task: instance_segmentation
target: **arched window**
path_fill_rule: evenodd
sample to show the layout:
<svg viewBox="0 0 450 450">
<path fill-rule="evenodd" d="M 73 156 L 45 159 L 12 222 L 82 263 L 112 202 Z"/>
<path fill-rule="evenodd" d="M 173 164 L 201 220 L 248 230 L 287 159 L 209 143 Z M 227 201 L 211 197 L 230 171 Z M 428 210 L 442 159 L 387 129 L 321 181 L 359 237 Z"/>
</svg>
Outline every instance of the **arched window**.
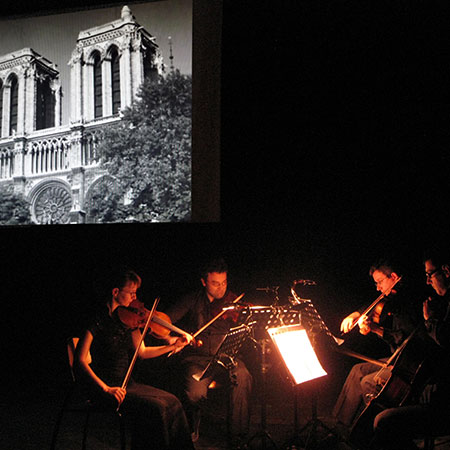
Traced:
<svg viewBox="0 0 450 450">
<path fill-rule="evenodd" d="M 146 79 L 151 78 L 149 79 L 155 80 L 157 76 L 157 70 L 152 60 L 152 55 L 153 54 L 148 51 L 147 51 L 144 56 L 143 60 L 144 74 L 144 78 Z"/>
<path fill-rule="evenodd" d="M 113 114 L 117 114 L 121 105 L 120 98 L 120 72 L 119 55 L 116 48 L 111 49 L 111 79 L 112 87 L 111 91 L 112 93 L 112 110 Z"/>
<path fill-rule="evenodd" d="M 13 76 L 10 81 L 11 85 L 11 89 L 10 112 L 10 127 L 9 134 L 11 135 L 17 131 L 18 117 L 18 80 L 16 76 Z"/>
<path fill-rule="evenodd" d="M 51 89 L 49 78 L 44 80 L 38 80 L 37 87 L 36 117 L 36 129 L 38 130 L 47 128 L 54 127 L 55 123 L 55 97 Z"/>
<path fill-rule="evenodd" d="M 94 65 L 93 63 L 94 69 L 94 118 L 102 117 L 103 113 L 102 94 L 102 74 L 101 59 L 99 53 L 94 54 Z"/>
</svg>

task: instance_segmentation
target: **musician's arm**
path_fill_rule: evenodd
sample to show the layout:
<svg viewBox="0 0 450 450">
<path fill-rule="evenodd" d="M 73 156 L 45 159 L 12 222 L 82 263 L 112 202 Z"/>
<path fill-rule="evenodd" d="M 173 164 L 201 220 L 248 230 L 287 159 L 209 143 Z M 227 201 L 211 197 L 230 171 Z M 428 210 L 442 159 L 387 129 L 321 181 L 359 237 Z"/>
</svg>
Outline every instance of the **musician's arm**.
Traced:
<svg viewBox="0 0 450 450">
<path fill-rule="evenodd" d="M 118 386 L 110 386 L 103 381 L 94 371 L 91 367 L 90 362 L 90 350 L 94 337 L 91 331 L 87 330 L 81 338 L 76 348 L 74 359 L 74 371 L 76 378 L 80 379 L 88 387 L 93 388 L 104 395 L 115 398 L 119 405 L 121 404 L 125 397 L 126 390 Z"/>
<path fill-rule="evenodd" d="M 360 318 L 361 314 L 359 311 L 356 311 L 350 314 L 342 320 L 340 328 L 341 332 L 346 333 L 350 331 L 356 321 Z"/>
<path fill-rule="evenodd" d="M 425 324 L 428 332 L 431 337 L 442 347 L 446 349 L 450 349 L 450 304 L 444 317 L 442 318 L 432 316 L 427 320 L 425 320 Z"/>
<path fill-rule="evenodd" d="M 157 357 L 170 352 L 175 352 L 175 353 L 185 346 L 188 342 L 187 338 L 173 337 L 173 340 L 171 339 L 168 345 L 156 346 L 146 346 L 143 341 L 139 350 L 138 356 L 142 359 L 148 359 Z M 135 330 L 132 334 L 133 341 L 135 348 L 139 345 L 140 337 L 140 330 Z"/>
</svg>

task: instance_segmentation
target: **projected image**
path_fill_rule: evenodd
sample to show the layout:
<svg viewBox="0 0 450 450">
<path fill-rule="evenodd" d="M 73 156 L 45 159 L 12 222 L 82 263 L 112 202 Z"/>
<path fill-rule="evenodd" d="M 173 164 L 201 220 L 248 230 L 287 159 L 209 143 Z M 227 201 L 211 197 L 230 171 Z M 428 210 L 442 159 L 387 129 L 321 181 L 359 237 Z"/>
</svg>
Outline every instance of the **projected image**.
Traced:
<svg viewBox="0 0 450 450">
<path fill-rule="evenodd" d="M 4 18 L 0 22 L 2 38 L 0 42 L 0 225 L 160 222 L 189 222 L 191 213 L 192 95 L 192 2 L 188 0 L 167 0 L 147 3 L 125 4 L 114 7 L 63 12 L 59 14 Z"/>
</svg>

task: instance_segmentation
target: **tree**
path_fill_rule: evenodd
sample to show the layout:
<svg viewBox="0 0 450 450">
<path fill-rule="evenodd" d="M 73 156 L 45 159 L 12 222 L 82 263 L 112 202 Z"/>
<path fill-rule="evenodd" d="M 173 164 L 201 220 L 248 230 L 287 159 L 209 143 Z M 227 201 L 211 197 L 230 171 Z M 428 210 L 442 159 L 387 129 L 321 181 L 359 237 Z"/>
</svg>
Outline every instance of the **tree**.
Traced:
<svg viewBox="0 0 450 450">
<path fill-rule="evenodd" d="M 122 120 L 105 130 L 98 148 L 103 167 L 116 181 L 113 193 L 109 192 L 104 205 L 95 209 L 99 222 L 145 221 L 186 221 L 190 219 L 191 194 L 191 140 L 192 118 L 192 77 L 173 71 L 164 77 L 160 76 L 156 79 L 147 79 L 140 88 L 137 99 L 132 106 L 124 110 Z"/>
<path fill-rule="evenodd" d="M 0 187 L 0 225 L 19 225 L 30 224 L 32 223 L 31 219 L 30 206 L 29 202 L 20 194 L 16 194 L 12 189 L 8 189 L 4 187 Z"/>
</svg>

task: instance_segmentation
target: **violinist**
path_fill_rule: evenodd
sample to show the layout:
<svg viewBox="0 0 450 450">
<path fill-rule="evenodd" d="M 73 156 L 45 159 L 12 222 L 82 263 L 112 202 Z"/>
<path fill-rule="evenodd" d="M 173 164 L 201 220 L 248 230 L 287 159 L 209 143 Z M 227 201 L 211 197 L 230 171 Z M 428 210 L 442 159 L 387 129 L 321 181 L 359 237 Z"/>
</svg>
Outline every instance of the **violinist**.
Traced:
<svg viewBox="0 0 450 450">
<path fill-rule="evenodd" d="M 382 301 L 382 308 L 374 308 L 378 311 L 364 314 L 364 308 L 349 315 L 341 322 L 341 332 L 346 333 L 355 326 L 359 327 L 359 332 L 364 335 L 372 333 L 385 342 L 392 354 L 422 321 L 421 304 L 419 300 L 415 301 L 417 294 L 411 294 L 407 289 L 398 267 L 389 260 L 384 259 L 377 262 L 370 267 L 369 274 L 372 278 Z M 368 402 L 375 396 L 390 375 L 390 367 L 383 368 L 371 362 L 365 362 L 354 365 L 349 374 L 338 397 L 333 410 L 333 416 L 336 422 L 336 431 L 346 438 L 355 420 Z M 388 353 L 381 361 L 388 361 Z"/>
<path fill-rule="evenodd" d="M 208 378 L 198 381 L 192 376 L 203 371 L 217 350 L 223 338 L 230 328 L 237 325 L 235 321 L 237 317 L 232 314 L 226 314 L 215 321 L 198 336 L 204 345 L 186 347 L 174 362 L 177 366 L 177 371 L 181 376 L 182 392 L 180 398 L 184 404 L 193 435 L 194 442 L 198 437 L 201 404 L 206 400 L 208 387 L 212 380 Z M 220 313 L 223 307 L 230 304 L 238 297 L 228 289 L 228 267 L 222 257 L 209 262 L 202 268 L 200 276 L 201 288 L 194 292 L 186 295 L 177 303 L 165 311 L 171 319 L 174 324 L 194 334 Z M 231 368 L 227 374 L 225 368 L 222 373 L 218 373 L 223 382 L 231 382 L 232 391 L 231 412 L 231 433 L 234 446 L 238 446 L 244 441 L 249 430 L 250 414 L 250 400 L 252 385 L 252 377 L 242 359 L 235 358 L 236 365 Z"/>
<path fill-rule="evenodd" d="M 429 346 L 429 378 L 422 393 L 415 402 L 411 402 L 404 406 L 386 409 L 377 415 L 374 420 L 374 437 L 372 445 L 374 449 L 404 450 L 417 448 L 412 440 L 427 437 L 446 436 L 450 434 L 450 288 L 450 257 L 441 250 L 432 249 L 426 252 L 424 259 L 425 278 L 427 285 L 432 287 L 434 294 L 423 302 L 423 317 L 428 334 L 435 347 Z"/>
<path fill-rule="evenodd" d="M 125 388 L 123 382 L 130 366 L 130 355 L 136 353 L 141 358 L 153 358 L 166 353 L 179 351 L 188 343 L 188 339 L 180 337 L 173 344 L 147 348 L 141 341 L 141 332 L 139 328 L 131 328 L 120 320 L 117 313 L 120 307 L 128 307 L 132 301 L 136 299 L 136 292 L 141 284 L 141 278 L 130 269 L 121 269 L 111 275 L 108 289 L 109 293 L 106 303 L 84 331 L 77 346 L 74 361 L 74 371 L 76 378 L 86 389 L 94 402 L 115 408 L 128 417 L 132 430 L 132 450 L 167 450 L 194 449 L 184 411 L 180 402 L 174 395 L 151 386 L 130 381 Z"/>
</svg>

